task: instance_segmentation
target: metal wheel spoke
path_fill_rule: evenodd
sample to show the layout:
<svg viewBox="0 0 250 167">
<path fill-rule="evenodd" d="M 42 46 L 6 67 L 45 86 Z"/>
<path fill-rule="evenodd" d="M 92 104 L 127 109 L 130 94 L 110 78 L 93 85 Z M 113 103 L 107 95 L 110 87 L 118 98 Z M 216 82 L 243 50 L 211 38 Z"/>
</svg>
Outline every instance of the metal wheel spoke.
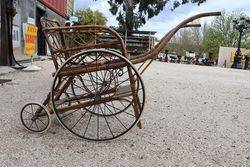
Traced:
<svg viewBox="0 0 250 167">
<path fill-rule="evenodd" d="M 87 112 L 86 110 L 85 112 L 78 120 L 73 126 L 72 128 L 71 126 L 71 130 L 78 124 L 80 120 L 84 117 Z"/>
<path fill-rule="evenodd" d="M 129 81 L 129 77 L 128 79 L 124 80 L 117 85 L 117 87 L 126 82 Z M 135 75 L 134 73 L 133 77 Z"/>
<path fill-rule="evenodd" d="M 94 105 L 92 112 L 93 113 L 95 113 L 96 109 L 96 105 Z"/>
<path fill-rule="evenodd" d="M 115 109 L 115 113 L 116 111 L 117 110 L 121 110 L 119 108 L 115 107 L 113 106 L 115 105 L 111 105 L 107 103 L 105 104 Z M 111 100 L 111 102 L 112 102 L 112 101 Z"/>
<path fill-rule="evenodd" d="M 37 118 L 40 122 L 46 126 L 46 125 L 43 121 L 38 118 Z"/>
<path fill-rule="evenodd" d="M 33 120 L 29 127 L 30 129 L 32 125 L 33 125 L 34 121 Z"/>
<path fill-rule="evenodd" d="M 37 128 L 37 130 L 39 130 L 36 120 L 34 121 Z"/>
<path fill-rule="evenodd" d="M 99 115 L 98 117 L 99 113 L 99 108 L 98 111 L 97 115 L 98 113 L 97 118 L 97 137 L 99 140 Z M 100 105 L 98 105 L 98 109 L 99 107 L 100 109 Z"/>
<path fill-rule="evenodd" d="M 102 82 L 103 81 L 101 77 L 99 75 L 97 70 L 96 72 L 96 79 L 97 79 L 96 82 L 99 83 L 97 81 L 98 80 Z"/>
<path fill-rule="evenodd" d="M 114 136 L 114 135 L 110 127 L 106 117 L 104 117 L 106 123 L 112 136 L 113 138 Z M 104 115 L 104 113 L 101 107 L 102 114 Z M 104 109 L 105 111 L 105 106 Z"/>
<path fill-rule="evenodd" d="M 75 84 L 73 85 L 80 89 L 84 91 L 87 91 L 78 85 L 76 84 Z"/>
<path fill-rule="evenodd" d="M 84 78 L 84 81 L 93 82 L 91 80 Z M 81 82 L 83 81 L 81 78 L 82 81 Z M 81 77 L 82 78 L 82 77 Z"/>
<path fill-rule="evenodd" d="M 89 76 L 92 76 L 89 78 L 93 81 L 91 81 L 92 86 L 96 92 L 96 90 L 97 90 L 95 85 L 94 84 L 95 81 L 94 80 L 92 75 L 88 73 Z"/>
<path fill-rule="evenodd" d="M 117 100 L 123 105 L 124 108 L 126 108 L 126 107 L 121 100 Z"/>
<path fill-rule="evenodd" d="M 104 77 L 103 77 L 106 82 L 106 77 L 108 70 L 105 70 L 105 72 Z M 109 74 L 110 76 L 110 73 Z"/>
<path fill-rule="evenodd" d="M 92 114 L 91 114 L 89 119 L 88 122 L 87 126 L 85 130 L 84 135 L 85 137 L 89 124 L 92 117 Z"/>
<path fill-rule="evenodd" d="M 34 112 L 33 105 L 31 105 L 31 108 L 33 116 L 34 116 Z"/>
<path fill-rule="evenodd" d="M 113 113 L 113 115 L 120 123 L 126 130 L 128 128 L 123 124 L 119 118 L 117 118 L 117 116 L 107 107 L 105 103 L 104 104 L 110 112 L 112 115 Z"/>
<path fill-rule="evenodd" d="M 132 114 L 125 111 L 123 112 L 133 117 L 134 117 L 136 116 Z"/>
<path fill-rule="evenodd" d="M 70 115 L 73 115 L 74 112 L 79 111 L 79 109 L 75 109 L 77 110 L 74 110 L 70 113 L 61 117 L 61 119 L 63 119 Z"/>
<path fill-rule="evenodd" d="M 24 110 L 25 112 L 33 116 L 34 115 L 26 110 Z"/>
<path fill-rule="evenodd" d="M 103 74 L 101 70 L 100 72 L 102 78 L 101 79 L 103 82 L 105 79 Z"/>
</svg>

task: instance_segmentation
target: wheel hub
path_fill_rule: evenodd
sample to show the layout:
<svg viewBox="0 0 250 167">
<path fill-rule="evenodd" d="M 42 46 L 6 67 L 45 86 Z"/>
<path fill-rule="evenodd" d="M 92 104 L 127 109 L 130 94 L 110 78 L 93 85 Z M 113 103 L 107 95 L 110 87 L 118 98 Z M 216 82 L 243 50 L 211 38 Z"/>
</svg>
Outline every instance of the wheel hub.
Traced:
<svg viewBox="0 0 250 167">
<path fill-rule="evenodd" d="M 95 100 L 101 100 L 102 96 L 101 98 L 101 94 L 100 91 L 97 91 L 96 93 Z"/>
</svg>

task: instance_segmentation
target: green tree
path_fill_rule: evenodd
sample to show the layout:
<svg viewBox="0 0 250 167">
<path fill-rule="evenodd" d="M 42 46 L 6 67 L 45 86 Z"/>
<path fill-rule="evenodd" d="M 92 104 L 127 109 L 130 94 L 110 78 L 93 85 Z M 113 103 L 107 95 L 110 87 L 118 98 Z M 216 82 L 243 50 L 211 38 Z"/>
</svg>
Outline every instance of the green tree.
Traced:
<svg viewBox="0 0 250 167">
<path fill-rule="evenodd" d="M 229 47 L 237 47 L 239 36 L 239 32 L 231 27 L 234 19 L 245 15 L 242 13 L 231 13 L 227 14 L 224 12 L 221 17 L 217 17 L 208 25 L 206 22 L 201 28 L 197 28 L 185 29 L 181 30 L 175 35 L 171 41 L 171 44 L 166 48 L 172 52 L 183 55 L 187 51 L 191 51 L 196 53 L 200 55 L 211 52 L 216 57 L 218 56 L 219 48 L 220 46 Z M 242 48 L 250 48 L 250 35 L 249 31 L 245 31 L 242 38 Z"/>
<path fill-rule="evenodd" d="M 185 55 L 185 53 L 186 51 L 191 52 L 193 52 L 199 55 L 202 55 L 204 52 L 204 34 L 206 33 L 207 25 L 206 23 L 201 27 L 186 28 L 179 31 L 172 39 L 167 47 L 167 48 L 170 52 L 174 52 L 178 55 Z M 198 24 L 200 22 L 194 22 Z"/>
<path fill-rule="evenodd" d="M 212 22 L 208 29 L 207 28 L 207 32 L 205 36 L 205 43 L 204 41 L 205 50 L 206 52 L 210 52 L 214 54 L 217 58 L 218 55 L 219 49 L 220 46 L 229 47 L 236 47 L 239 36 L 238 31 L 232 28 L 232 24 L 234 19 L 237 18 L 239 18 L 245 14 L 241 13 L 228 13 L 230 14 L 223 13 L 220 17 L 216 17 Z M 243 41 L 242 39 L 243 45 L 243 47 L 247 45 L 247 40 L 246 36 L 243 36 Z"/>
<path fill-rule="evenodd" d="M 207 29 L 207 23 L 206 23 L 201 27 L 199 28 L 195 27 L 191 28 L 191 31 L 189 39 L 189 43 L 191 43 L 193 48 L 192 47 L 192 51 L 199 55 L 205 54 L 203 53 L 205 52 L 204 49 L 205 36 Z"/>
<path fill-rule="evenodd" d="M 110 6 L 110 11 L 113 15 L 117 15 L 117 19 L 119 23 L 120 28 L 130 30 L 138 29 L 140 27 L 144 24 L 145 24 L 147 19 L 150 19 L 157 15 L 163 10 L 165 5 L 169 2 L 172 2 L 169 0 L 156 0 L 158 1 L 152 0 L 108 0 L 108 2 Z M 183 5 L 190 2 L 193 3 L 197 3 L 198 5 L 206 1 L 207 0 L 175 0 L 173 4 L 173 10 L 181 5 Z"/>
<path fill-rule="evenodd" d="M 249 29 L 245 31 L 242 38 L 242 47 L 248 49 L 250 49 L 250 29 Z"/>
<path fill-rule="evenodd" d="M 82 10 L 77 10 L 75 13 L 75 17 L 76 15 L 79 19 L 79 24 L 84 25 L 95 25 L 93 24 L 100 25 L 106 25 L 107 21 L 107 18 L 100 12 L 98 10 L 94 11 L 89 8 Z"/>
<path fill-rule="evenodd" d="M 181 56 L 185 55 L 185 51 L 193 51 L 193 46 L 191 42 L 189 41 L 192 41 L 190 36 L 191 30 L 189 29 L 184 29 L 180 31 L 179 31 L 172 39 L 170 44 L 168 45 L 167 49 L 171 52 L 177 53 L 176 54 Z"/>
</svg>

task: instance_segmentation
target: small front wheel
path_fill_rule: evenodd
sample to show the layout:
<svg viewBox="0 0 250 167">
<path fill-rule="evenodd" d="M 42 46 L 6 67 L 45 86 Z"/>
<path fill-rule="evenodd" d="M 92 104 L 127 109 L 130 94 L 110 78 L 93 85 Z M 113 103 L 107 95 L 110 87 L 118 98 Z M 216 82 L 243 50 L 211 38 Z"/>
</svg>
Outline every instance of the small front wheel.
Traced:
<svg viewBox="0 0 250 167">
<path fill-rule="evenodd" d="M 44 132 L 50 127 L 51 121 L 50 113 L 44 105 L 37 103 L 32 103 L 34 102 L 26 104 L 23 108 L 22 108 L 20 116 L 21 117 L 21 121 L 25 128 L 30 131 L 33 132 L 43 133 Z"/>
</svg>

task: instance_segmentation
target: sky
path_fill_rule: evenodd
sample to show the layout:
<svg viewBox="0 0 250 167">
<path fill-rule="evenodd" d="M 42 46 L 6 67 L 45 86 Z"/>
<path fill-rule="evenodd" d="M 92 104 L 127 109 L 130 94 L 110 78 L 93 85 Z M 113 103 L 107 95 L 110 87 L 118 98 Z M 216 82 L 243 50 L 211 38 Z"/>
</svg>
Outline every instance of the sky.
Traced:
<svg viewBox="0 0 250 167">
<path fill-rule="evenodd" d="M 160 38 L 164 36 L 169 30 L 185 19 L 193 15 L 204 12 L 224 11 L 227 12 L 240 11 L 245 12 L 250 17 L 250 0 L 207 0 L 207 2 L 202 4 L 199 6 L 196 4 L 187 4 L 182 6 L 178 8 L 173 11 L 170 10 L 172 6 L 171 2 L 167 4 L 162 12 L 158 15 L 147 21 L 147 23 L 138 30 L 148 30 L 157 32 L 156 37 Z M 75 0 L 75 9 L 83 9 L 89 7 L 94 10 L 98 10 L 104 14 L 108 20 L 107 26 L 117 26 L 118 22 L 116 21 L 116 17 L 111 14 L 109 10 L 109 5 L 106 0 L 96 0 L 98 1 L 90 0 Z M 202 23 L 209 22 L 214 18 L 206 18 L 199 21 Z"/>
</svg>

